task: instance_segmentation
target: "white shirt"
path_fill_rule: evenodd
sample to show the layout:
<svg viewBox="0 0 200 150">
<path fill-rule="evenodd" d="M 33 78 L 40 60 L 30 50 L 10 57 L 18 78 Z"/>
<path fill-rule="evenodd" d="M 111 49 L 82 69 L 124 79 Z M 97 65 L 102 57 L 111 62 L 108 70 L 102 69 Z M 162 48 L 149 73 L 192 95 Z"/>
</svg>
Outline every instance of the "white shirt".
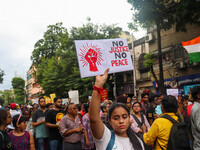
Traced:
<svg viewBox="0 0 200 150">
<path fill-rule="evenodd" d="M 112 150 L 134 150 L 134 149 L 130 140 L 128 137 L 121 137 L 115 134 L 115 140 Z M 106 150 L 106 149 L 111 137 L 111 132 L 104 124 L 104 130 L 103 137 L 99 140 L 95 139 L 95 142 L 96 150 Z M 138 138 L 141 144 L 143 149 L 144 149 L 143 146 L 142 141 Z"/>
</svg>

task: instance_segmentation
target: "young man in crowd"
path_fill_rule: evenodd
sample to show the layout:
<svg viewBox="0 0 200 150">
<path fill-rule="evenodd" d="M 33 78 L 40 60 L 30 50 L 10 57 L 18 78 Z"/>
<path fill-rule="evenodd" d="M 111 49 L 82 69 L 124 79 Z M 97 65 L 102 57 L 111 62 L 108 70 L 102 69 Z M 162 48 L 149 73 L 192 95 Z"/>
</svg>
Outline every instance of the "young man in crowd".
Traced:
<svg viewBox="0 0 200 150">
<path fill-rule="evenodd" d="M 84 130 L 81 124 L 81 122 L 78 116 L 78 109 L 75 104 L 69 104 L 66 109 L 67 113 L 61 120 L 60 125 L 60 132 L 62 136 L 64 141 L 63 142 L 63 149 L 77 150 L 81 150 L 82 149 L 81 138 L 81 134 L 85 133 L 84 132 Z"/>
<path fill-rule="evenodd" d="M 54 108 L 48 112 L 45 119 L 45 123 L 46 127 L 48 127 L 50 131 L 49 134 L 49 140 L 50 150 L 62 150 L 62 138 L 59 132 L 59 125 L 61 120 L 64 115 L 64 110 L 60 109 L 62 108 L 62 98 L 60 97 L 55 97 L 54 100 Z"/>
<path fill-rule="evenodd" d="M 200 146 L 200 86 L 195 86 L 194 88 L 193 86 L 192 92 L 192 96 L 194 101 L 194 105 L 192 106 L 190 118 L 191 122 L 192 134 L 194 138 L 194 142 L 193 147 L 194 150 L 199 150 Z"/>
<path fill-rule="evenodd" d="M 35 127 L 35 136 L 37 140 L 37 145 L 39 150 L 45 150 L 45 148 L 46 146 L 48 150 L 49 149 L 48 146 L 49 145 L 48 142 L 48 130 L 45 125 L 45 118 L 47 114 L 48 110 L 46 107 L 46 102 L 44 97 L 40 97 L 38 101 L 39 107 L 40 105 L 39 109 L 34 112 L 32 119 L 32 126 Z"/>
<path fill-rule="evenodd" d="M 132 99 L 132 103 L 137 102 L 138 102 L 138 100 L 137 96 L 133 96 Z"/>
<path fill-rule="evenodd" d="M 141 98 L 142 109 L 143 110 L 141 110 L 144 115 L 147 116 L 147 111 L 150 107 L 150 104 L 148 99 L 149 97 L 149 93 L 145 92 L 146 93 L 142 93 L 141 96 L 142 100 Z"/>
<path fill-rule="evenodd" d="M 132 106 L 131 102 L 131 98 L 128 97 L 124 95 L 121 95 L 117 97 L 117 103 L 122 103 L 126 105 L 128 108 L 130 112 L 131 110 L 131 104 Z"/>
<path fill-rule="evenodd" d="M 143 138 L 144 143 L 148 145 L 153 145 L 155 142 L 155 149 L 167 149 L 167 146 L 171 129 L 173 124 L 170 120 L 161 117 L 161 118 L 156 119 L 153 123 L 150 129 L 147 133 L 144 133 Z M 177 121 L 178 119 L 179 118 L 175 115 L 177 111 L 177 109 L 178 107 L 176 98 L 174 96 L 168 95 L 169 96 L 165 96 L 162 100 L 162 103 L 161 108 L 164 115 L 168 115 L 169 116 Z M 144 127 L 143 132 L 145 132 L 145 128 Z"/>
<path fill-rule="evenodd" d="M 148 107 L 147 113 L 147 117 L 146 115 L 148 121 L 151 126 L 152 124 L 155 119 L 154 115 L 155 117 L 155 107 L 159 104 L 161 103 L 158 103 L 159 99 L 158 95 L 151 95 L 153 96 L 149 96 L 149 101 L 151 105 L 149 109 Z"/>
</svg>

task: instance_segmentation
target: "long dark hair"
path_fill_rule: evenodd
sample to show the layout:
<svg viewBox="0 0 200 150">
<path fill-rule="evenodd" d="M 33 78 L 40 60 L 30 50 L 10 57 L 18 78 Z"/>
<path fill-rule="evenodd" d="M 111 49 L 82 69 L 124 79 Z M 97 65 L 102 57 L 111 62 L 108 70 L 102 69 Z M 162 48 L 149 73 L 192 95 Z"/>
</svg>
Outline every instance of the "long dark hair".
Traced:
<svg viewBox="0 0 200 150">
<path fill-rule="evenodd" d="M 1 109 L 0 110 L 0 126 L 4 123 L 5 123 L 6 120 L 8 116 L 8 111 Z"/>
<path fill-rule="evenodd" d="M 134 132 L 133 131 L 130 127 L 129 125 L 129 127 L 126 132 L 127 132 L 127 134 L 131 142 L 134 149 L 137 150 L 142 150 L 142 148 L 141 144 L 138 139 Z M 111 119 L 111 115 L 113 111 L 117 108 L 121 107 L 125 109 L 130 117 L 130 113 L 129 110 L 126 105 L 125 105 L 121 103 L 113 103 L 115 104 L 111 104 L 110 108 L 109 106 L 108 114 L 108 118 L 109 120 Z"/>
</svg>

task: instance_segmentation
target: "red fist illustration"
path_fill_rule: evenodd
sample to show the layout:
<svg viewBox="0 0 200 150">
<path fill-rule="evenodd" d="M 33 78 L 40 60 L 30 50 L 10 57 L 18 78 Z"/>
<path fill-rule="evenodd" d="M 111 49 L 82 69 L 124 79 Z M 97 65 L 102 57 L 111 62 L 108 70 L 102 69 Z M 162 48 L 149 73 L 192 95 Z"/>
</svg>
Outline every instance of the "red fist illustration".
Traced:
<svg viewBox="0 0 200 150">
<path fill-rule="evenodd" d="M 97 71 L 98 71 L 96 64 L 97 60 L 97 52 L 95 50 L 91 49 L 89 49 L 85 56 L 86 61 L 89 63 L 90 71 L 96 72 Z"/>
</svg>

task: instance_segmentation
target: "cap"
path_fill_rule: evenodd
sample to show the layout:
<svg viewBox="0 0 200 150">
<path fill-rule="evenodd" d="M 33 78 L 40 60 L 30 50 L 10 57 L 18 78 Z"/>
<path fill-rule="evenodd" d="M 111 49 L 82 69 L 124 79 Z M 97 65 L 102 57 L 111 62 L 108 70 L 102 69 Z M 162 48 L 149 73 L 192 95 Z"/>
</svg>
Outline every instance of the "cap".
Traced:
<svg viewBox="0 0 200 150">
<path fill-rule="evenodd" d="M 11 103 L 10 106 L 11 109 L 15 109 L 17 107 L 15 103 Z"/>
</svg>

